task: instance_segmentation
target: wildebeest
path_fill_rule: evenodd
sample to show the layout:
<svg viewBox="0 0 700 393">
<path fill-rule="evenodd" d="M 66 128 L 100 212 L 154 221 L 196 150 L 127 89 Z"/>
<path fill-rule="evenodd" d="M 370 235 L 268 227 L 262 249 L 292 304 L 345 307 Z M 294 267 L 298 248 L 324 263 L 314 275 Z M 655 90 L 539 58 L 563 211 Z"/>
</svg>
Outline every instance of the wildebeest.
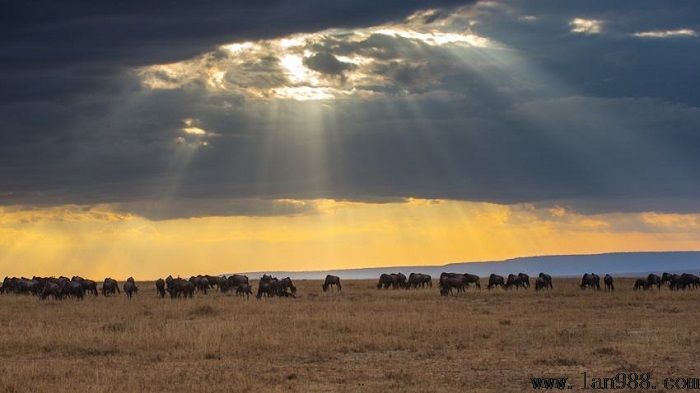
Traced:
<svg viewBox="0 0 700 393">
<path fill-rule="evenodd" d="M 46 282 L 40 295 L 43 300 L 50 296 L 53 296 L 55 300 L 62 299 L 63 295 L 62 291 L 58 284 L 53 282 Z"/>
<path fill-rule="evenodd" d="M 504 288 L 508 289 L 512 289 L 514 286 L 517 290 L 521 287 L 523 288 L 527 288 L 528 283 L 525 282 L 522 276 L 518 275 L 510 274 L 509 275 L 506 281 Z"/>
<path fill-rule="evenodd" d="M 70 280 L 80 283 L 85 293 L 91 293 L 95 296 L 99 296 L 98 295 L 97 285 L 95 281 L 87 279 L 85 279 L 79 276 L 75 276 Z"/>
<path fill-rule="evenodd" d="M 680 289 L 684 290 L 689 289 L 696 288 L 700 287 L 700 277 L 692 274 L 684 273 L 680 275 L 673 275 L 670 284 L 670 289 L 674 290 L 678 290 Z"/>
<path fill-rule="evenodd" d="M 339 277 L 334 275 L 327 275 L 322 286 L 321 285 L 323 291 L 326 292 L 329 288 L 332 290 L 334 286 L 336 287 L 339 292 L 342 288 Z"/>
<path fill-rule="evenodd" d="M 282 280 L 269 276 L 262 276 L 266 279 L 261 279 L 258 286 L 258 292 L 255 297 L 260 300 L 263 296 L 268 297 L 290 297 L 294 298 L 296 289 L 292 284 L 290 278 L 288 277 Z M 290 288 L 293 292 L 287 292 L 286 288 Z"/>
<path fill-rule="evenodd" d="M 123 286 L 124 291 L 128 299 L 131 299 L 133 295 L 137 293 L 138 292 L 138 288 L 135 283 L 133 277 L 129 277 Z"/>
<path fill-rule="evenodd" d="M 389 274 L 384 273 L 380 275 L 379 280 L 377 284 L 377 289 L 388 289 L 389 287 L 396 288 L 397 284 L 397 280 L 396 276 Z"/>
<path fill-rule="evenodd" d="M 432 287 L 432 278 L 430 275 L 421 273 L 410 273 L 408 277 L 407 284 L 407 288 L 424 288 L 425 286 Z"/>
<path fill-rule="evenodd" d="M 520 273 L 519 272 L 518 277 L 523 285 L 524 288 L 530 288 L 530 276 L 524 273 Z"/>
<path fill-rule="evenodd" d="M 194 276 L 190 277 L 189 281 L 193 284 L 197 291 L 202 292 L 206 295 L 210 286 L 209 281 L 209 280 L 206 276 L 198 275 L 199 276 Z"/>
<path fill-rule="evenodd" d="M 505 281 L 503 277 L 499 275 L 493 274 L 492 273 L 489 277 L 489 283 L 487 288 L 490 289 L 500 286 L 500 287 L 504 287 L 505 283 Z"/>
<path fill-rule="evenodd" d="M 166 283 L 166 290 L 170 295 L 171 299 L 173 299 L 181 297 L 185 298 L 187 297 L 192 298 L 195 290 L 194 284 L 187 280 L 180 278 L 173 278 L 172 276 L 168 276 L 165 281 Z"/>
<path fill-rule="evenodd" d="M 166 293 L 165 286 L 165 282 L 166 281 L 161 278 L 160 278 L 155 281 L 155 285 L 157 293 L 161 298 L 164 298 Z"/>
<path fill-rule="evenodd" d="M 633 289 L 636 291 L 637 290 L 642 289 L 646 290 L 650 288 L 650 286 L 648 282 L 648 280 L 642 279 L 637 279 L 635 282 Z"/>
<path fill-rule="evenodd" d="M 102 293 L 105 297 L 112 294 L 119 294 L 120 290 L 117 281 L 109 277 L 104 280 L 102 287 Z"/>
<path fill-rule="evenodd" d="M 614 291 L 615 287 L 614 289 L 613 277 L 609 274 L 607 274 L 604 276 L 604 280 L 605 288 L 607 291 Z"/>
<path fill-rule="evenodd" d="M 472 284 L 477 288 L 481 289 L 480 284 L 480 278 L 479 276 L 467 273 L 463 274 L 465 285 L 467 288 L 469 284 Z"/>
<path fill-rule="evenodd" d="M 553 289 L 552 278 L 550 275 L 542 272 L 540 273 L 539 273 L 538 277 L 543 279 L 544 282 L 549 289 Z"/>
<path fill-rule="evenodd" d="M 545 289 L 549 289 L 546 279 L 545 279 L 542 277 L 538 276 L 536 279 L 535 284 L 535 290 L 538 291 Z"/>
<path fill-rule="evenodd" d="M 657 275 L 652 273 L 647 276 L 647 281 L 648 287 L 657 286 L 658 289 L 661 289 L 661 278 Z"/>
<path fill-rule="evenodd" d="M 236 296 L 246 296 L 246 299 L 250 298 L 249 297 L 252 293 L 252 286 L 246 283 L 240 283 L 236 289 Z"/>
<path fill-rule="evenodd" d="M 440 279 L 440 293 L 442 296 L 446 296 L 451 293 L 453 288 L 457 290 L 457 293 L 465 291 L 465 281 L 463 275 L 455 274 L 451 275 L 443 273 Z"/>
<path fill-rule="evenodd" d="M 581 283 L 580 286 L 581 289 L 586 289 L 588 288 L 593 289 L 600 290 L 600 279 L 598 275 L 594 273 L 585 273 L 582 277 Z"/>
<path fill-rule="evenodd" d="M 249 280 L 247 276 L 238 274 L 234 274 L 224 279 L 220 280 L 219 287 L 222 292 L 226 292 L 229 290 L 237 289 L 241 284 L 249 285 Z"/>
<path fill-rule="evenodd" d="M 61 279 L 59 285 L 64 296 L 73 297 L 82 300 L 85 292 L 80 282 L 65 279 Z"/>
</svg>

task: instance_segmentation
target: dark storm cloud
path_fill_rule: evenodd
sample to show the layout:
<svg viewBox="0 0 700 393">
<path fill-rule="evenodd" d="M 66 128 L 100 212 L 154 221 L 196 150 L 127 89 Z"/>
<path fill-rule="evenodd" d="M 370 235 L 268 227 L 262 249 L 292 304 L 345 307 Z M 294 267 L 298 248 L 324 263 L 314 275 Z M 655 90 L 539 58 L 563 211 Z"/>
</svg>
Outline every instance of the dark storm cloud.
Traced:
<svg viewBox="0 0 700 393">
<path fill-rule="evenodd" d="M 154 219 L 229 214 L 297 214 L 309 211 L 309 206 L 278 203 L 272 199 L 325 197 L 376 202 L 413 197 L 458 199 L 506 203 L 563 204 L 581 212 L 622 211 L 699 211 L 700 201 L 700 80 L 696 76 L 700 58 L 698 38 L 646 40 L 632 36 L 634 32 L 697 27 L 698 13 L 692 3 L 678 2 L 672 8 L 657 2 L 584 2 L 497 3 L 476 9 L 474 32 L 506 45 L 508 50 L 484 53 L 474 49 L 462 58 L 448 48 L 435 47 L 413 39 L 373 33 L 360 41 L 328 36 L 312 44 L 306 65 L 331 76 L 355 71 L 337 57 L 360 55 L 375 60 L 371 74 L 383 83 L 359 88 L 388 94 L 381 98 L 337 100 L 327 105 L 319 102 L 252 102 L 238 92 L 209 90 L 199 78 L 173 90 L 148 90 L 130 70 L 131 66 L 171 62 L 209 51 L 210 63 L 230 55 L 217 51 L 217 44 L 341 26 L 359 26 L 399 19 L 417 8 L 442 3 L 356 2 L 280 2 L 224 7 L 213 1 L 193 10 L 177 3 L 164 9 L 146 1 L 141 8 L 87 3 L 11 5 L 3 10 L 0 92 L 0 203 L 30 206 L 107 203 Z M 268 55 L 245 63 L 225 73 L 222 79 L 234 86 L 272 88 L 287 84 L 278 56 Z M 601 35 L 572 34 L 568 21 L 577 17 L 604 20 Z M 424 15 L 422 23 L 455 23 L 455 31 L 465 31 L 460 21 L 449 21 L 449 11 Z M 186 118 L 208 134 L 192 135 L 182 132 Z M 503 68 L 490 63 L 491 55 L 520 61 Z"/>
<path fill-rule="evenodd" d="M 354 64 L 339 61 L 334 55 L 324 52 L 320 52 L 304 59 L 304 64 L 309 68 L 320 73 L 332 75 L 342 75 L 344 72 L 355 68 Z"/>
</svg>

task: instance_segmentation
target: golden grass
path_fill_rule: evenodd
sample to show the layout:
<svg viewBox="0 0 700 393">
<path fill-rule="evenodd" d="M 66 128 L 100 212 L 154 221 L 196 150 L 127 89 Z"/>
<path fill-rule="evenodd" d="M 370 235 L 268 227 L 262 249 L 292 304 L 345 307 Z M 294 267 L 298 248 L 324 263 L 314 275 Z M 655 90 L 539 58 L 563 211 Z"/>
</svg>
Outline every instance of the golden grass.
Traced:
<svg viewBox="0 0 700 393">
<path fill-rule="evenodd" d="M 215 293 L 176 300 L 156 298 L 152 283 L 140 283 L 141 290 L 131 302 L 123 296 L 108 298 L 87 297 L 85 301 L 41 301 L 31 296 L 0 295 L 0 392 L 82 391 L 109 392 L 170 391 L 222 392 L 239 391 L 441 391 L 522 391 L 528 388 L 530 376 L 570 376 L 578 380 L 580 371 L 609 375 L 621 370 L 651 372 L 656 376 L 700 375 L 700 332 L 700 291 L 677 292 L 663 291 L 632 292 L 632 280 L 618 280 L 616 293 L 580 291 L 575 280 L 555 280 L 553 292 L 483 290 L 446 298 L 439 297 L 437 288 L 421 290 L 376 290 L 373 281 L 344 281 L 342 293 L 322 293 L 318 281 L 299 281 L 299 299 L 249 299 Z"/>
</svg>

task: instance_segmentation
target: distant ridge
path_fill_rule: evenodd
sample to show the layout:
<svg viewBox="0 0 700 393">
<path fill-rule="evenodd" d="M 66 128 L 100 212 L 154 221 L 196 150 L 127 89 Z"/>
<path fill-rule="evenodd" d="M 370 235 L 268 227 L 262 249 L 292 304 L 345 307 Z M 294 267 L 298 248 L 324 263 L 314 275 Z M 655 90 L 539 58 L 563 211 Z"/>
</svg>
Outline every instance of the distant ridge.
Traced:
<svg viewBox="0 0 700 393">
<path fill-rule="evenodd" d="M 386 272 L 402 272 L 406 274 L 413 272 L 429 274 L 435 277 L 444 271 L 457 272 L 467 272 L 484 277 L 492 273 L 503 275 L 521 272 L 533 275 L 543 271 L 557 277 L 578 276 L 586 272 L 594 272 L 600 274 L 608 273 L 613 275 L 630 277 L 645 275 L 651 272 L 686 272 L 700 274 L 700 251 L 680 251 L 676 252 L 626 252 L 580 255 L 560 255 L 521 257 L 499 261 L 451 263 L 439 266 L 400 266 L 310 271 L 286 271 L 252 272 L 244 273 L 255 279 L 264 273 L 301 279 L 322 279 L 328 274 L 337 275 L 344 279 L 373 279 Z"/>
</svg>

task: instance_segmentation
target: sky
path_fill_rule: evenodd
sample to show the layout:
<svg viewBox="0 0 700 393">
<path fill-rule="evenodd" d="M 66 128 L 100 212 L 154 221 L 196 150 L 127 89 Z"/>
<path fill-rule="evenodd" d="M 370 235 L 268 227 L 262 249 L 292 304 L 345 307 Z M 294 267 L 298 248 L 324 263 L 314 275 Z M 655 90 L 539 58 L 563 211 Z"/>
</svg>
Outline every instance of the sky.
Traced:
<svg viewBox="0 0 700 393">
<path fill-rule="evenodd" d="M 0 275 L 73 275 L 153 278 L 164 275 L 274 270 L 307 270 L 494 260 L 521 256 L 629 251 L 700 250 L 700 8 L 692 1 L 358 1 L 236 1 L 107 3 L 78 1 L 2 2 L 0 19 Z"/>
</svg>

